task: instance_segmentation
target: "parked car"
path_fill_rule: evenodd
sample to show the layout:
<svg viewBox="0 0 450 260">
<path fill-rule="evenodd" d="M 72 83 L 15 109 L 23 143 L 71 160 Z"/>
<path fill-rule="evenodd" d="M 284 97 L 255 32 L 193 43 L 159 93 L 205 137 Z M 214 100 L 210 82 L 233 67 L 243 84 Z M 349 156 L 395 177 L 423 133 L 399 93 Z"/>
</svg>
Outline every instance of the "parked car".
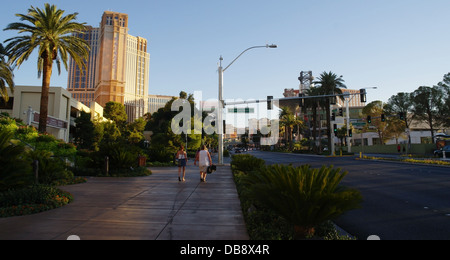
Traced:
<svg viewBox="0 0 450 260">
<path fill-rule="evenodd" d="M 447 159 L 448 158 L 450 158 L 450 145 L 446 146 L 438 150 L 435 150 L 434 152 L 434 156 L 441 157 L 443 157 L 443 152 L 445 151 Z"/>
</svg>

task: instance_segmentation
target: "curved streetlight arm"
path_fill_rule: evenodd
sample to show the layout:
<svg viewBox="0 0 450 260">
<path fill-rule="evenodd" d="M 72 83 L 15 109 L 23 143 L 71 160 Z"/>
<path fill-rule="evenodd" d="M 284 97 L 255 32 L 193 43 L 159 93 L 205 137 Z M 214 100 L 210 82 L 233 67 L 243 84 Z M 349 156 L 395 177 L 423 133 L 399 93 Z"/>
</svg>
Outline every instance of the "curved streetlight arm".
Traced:
<svg viewBox="0 0 450 260">
<path fill-rule="evenodd" d="M 245 50 L 236 58 L 224 69 L 223 70 L 224 73 L 237 59 L 238 59 L 246 52 L 252 49 L 259 48 L 277 48 L 277 45 L 271 44 L 273 45 L 268 45 L 268 44 L 264 46 L 257 46 L 251 47 Z"/>
<path fill-rule="evenodd" d="M 218 144 L 219 148 L 218 155 L 218 165 L 223 165 L 223 145 L 224 147 L 223 140 L 223 110 L 224 106 L 223 95 L 223 75 L 226 70 L 239 58 L 246 52 L 252 49 L 259 48 L 277 48 L 277 45 L 271 44 L 273 45 L 268 45 L 262 46 L 257 46 L 251 47 L 245 50 L 236 58 L 224 69 L 222 67 L 222 63 L 223 59 L 224 58 L 220 57 L 219 70 L 219 102 L 220 102 L 217 121 L 218 121 L 218 128 L 219 134 L 218 132 L 219 137 Z"/>
</svg>

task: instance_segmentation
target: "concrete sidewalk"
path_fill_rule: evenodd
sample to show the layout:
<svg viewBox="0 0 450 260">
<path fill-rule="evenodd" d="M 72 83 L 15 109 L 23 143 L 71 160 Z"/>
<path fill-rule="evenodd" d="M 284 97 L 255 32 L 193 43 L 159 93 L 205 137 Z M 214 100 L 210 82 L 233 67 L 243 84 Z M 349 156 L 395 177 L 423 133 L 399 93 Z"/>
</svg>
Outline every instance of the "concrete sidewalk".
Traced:
<svg viewBox="0 0 450 260">
<path fill-rule="evenodd" d="M 73 194 L 75 199 L 72 203 L 61 208 L 33 215 L 8 218 L 0 218 L 0 240 L 64 240 L 73 234 L 84 240 L 249 240 L 241 210 L 240 203 L 229 165 L 218 168 L 217 172 L 208 176 L 206 183 L 201 183 L 198 168 L 194 166 L 187 166 L 186 183 L 178 182 L 178 168 L 152 168 L 153 175 L 147 177 L 125 178 L 89 178 L 87 183 L 61 188 Z"/>
</svg>

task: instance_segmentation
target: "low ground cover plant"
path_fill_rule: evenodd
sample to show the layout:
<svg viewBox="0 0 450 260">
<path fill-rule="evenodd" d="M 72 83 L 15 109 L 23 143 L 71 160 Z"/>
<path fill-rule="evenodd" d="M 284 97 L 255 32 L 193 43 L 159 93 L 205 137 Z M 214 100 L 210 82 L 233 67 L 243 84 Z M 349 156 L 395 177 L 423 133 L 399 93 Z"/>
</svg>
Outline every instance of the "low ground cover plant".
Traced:
<svg viewBox="0 0 450 260">
<path fill-rule="evenodd" d="M 73 201 L 73 196 L 69 193 L 54 187 L 39 185 L 20 189 L 5 191 L 0 193 L 0 217 L 8 217 L 33 214 L 57 208 L 68 204 Z"/>
</svg>

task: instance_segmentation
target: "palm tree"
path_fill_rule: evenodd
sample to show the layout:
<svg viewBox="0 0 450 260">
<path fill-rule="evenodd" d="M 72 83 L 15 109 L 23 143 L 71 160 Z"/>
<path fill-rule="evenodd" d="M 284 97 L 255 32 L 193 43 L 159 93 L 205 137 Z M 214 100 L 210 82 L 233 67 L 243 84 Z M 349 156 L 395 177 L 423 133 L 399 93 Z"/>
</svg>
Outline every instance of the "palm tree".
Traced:
<svg viewBox="0 0 450 260">
<path fill-rule="evenodd" d="M 12 70 L 12 69 L 7 63 L 5 56 L 7 56 L 6 50 L 5 49 L 1 43 L 0 45 L 0 97 L 1 97 L 6 101 L 4 102 L 8 102 L 9 98 L 9 97 L 6 86 L 7 87 L 8 85 L 12 93 L 14 92 L 14 82 L 13 80 L 14 76 Z"/>
<path fill-rule="evenodd" d="M 293 131 L 295 126 L 298 126 L 303 124 L 302 120 L 297 119 L 295 115 L 292 113 L 288 107 L 282 107 L 281 110 L 279 120 L 280 118 L 280 126 L 284 127 L 285 131 L 284 131 L 287 141 L 289 144 L 289 149 L 292 150 L 293 148 Z"/>
<path fill-rule="evenodd" d="M 86 41 L 76 36 L 76 33 L 82 33 L 85 29 L 84 22 L 83 24 L 75 22 L 78 13 L 71 14 L 64 16 L 65 11 L 58 9 L 55 5 L 45 4 L 45 8 L 41 9 L 31 6 L 27 14 L 15 14 L 22 21 L 27 23 L 18 22 L 9 24 L 4 30 L 16 30 L 20 34 L 24 33 L 25 35 L 14 37 L 5 41 L 7 44 L 6 48 L 11 63 L 19 67 L 23 62 L 27 60 L 34 51 L 38 48 L 38 77 L 43 76 L 41 99 L 39 125 L 39 132 L 46 132 L 48 112 L 48 101 L 50 81 L 52 72 L 53 61 L 56 61 L 59 74 L 61 71 L 60 66 L 62 61 L 66 69 L 68 68 L 67 62 L 70 55 L 80 68 L 86 69 L 86 61 L 89 55 L 89 46 Z"/>
<path fill-rule="evenodd" d="M 320 146 L 321 142 L 319 139 L 319 147 L 316 146 L 316 142 L 317 136 L 321 137 L 317 133 L 317 127 L 318 123 L 317 116 L 318 109 L 326 106 L 325 101 L 325 100 L 317 98 L 311 98 L 305 100 L 305 105 L 304 109 L 311 109 L 312 111 L 312 116 L 313 134 L 312 132 L 313 138 L 313 142 L 314 152 L 318 153 L 320 149 L 318 149 Z M 321 89 L 319 88 L 313 87 L 309 89 L 306 91 L 307 96 L 317 96 L 321 95 Z"/>
<path fill-rule="evenodd" d="M 337 94 L 342 95 L 343 93 L 341 89 L 346 87 L 344 83 L 345 82 L 342 78 L 342 76 L 338 77 L 335 73 L 329 72 L 323 72 L 318 79 L 318 81 L 315 81 L 314 84 L 319 85 L 320 91 L 322 95 L 332 95 Z M 330 108 L 332 103 L 331 100 L 335 100 L 335 97 L 326 99 L 326 109 L 327 123 L 328 147 L 330 150 L 332 141 L 331 134 L 331 115 Z M 343 100 L 346 99 L 342 96 L 339 97 Z M 330 152 L 333 153 L 333 151 Z"/>
</svg>

